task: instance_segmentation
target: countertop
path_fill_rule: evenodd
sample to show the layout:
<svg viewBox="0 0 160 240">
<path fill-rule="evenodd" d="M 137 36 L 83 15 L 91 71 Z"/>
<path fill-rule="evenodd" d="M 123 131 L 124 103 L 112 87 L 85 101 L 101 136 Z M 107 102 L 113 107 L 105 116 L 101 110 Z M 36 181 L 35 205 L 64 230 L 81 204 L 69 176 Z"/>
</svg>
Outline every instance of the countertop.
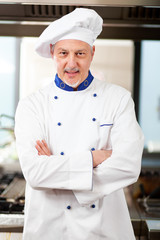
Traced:
<svg viewBox="0 0 160 240">
<path fill-rule="evenodd" d="M 132 223 L 134 231 L 136 236 L 144 236 L 144 239 L 151 240 L 159 240 L 160 238 L 160 217 L 153 217 L 149 216 L 141 210 L 136 200 L 132 198 L 129 188 L 125 188 L 125 194 Z M 24 215 L 16 214 L 0 214 L 0 233 L 5 232 L 22 233 L 23 229 L 24 219 Z M 14 171 L 12 170 L 18 171 L 16 170 L 21 171 L 20 166 L 18 162 L 17 162 L 12 165 L 6 165 L 2 167 L 7 171 Z M 22 234 L 20 235 L 15 235 L 15 239 L 13 234 L 11 235 L 14 237 L 6 238 L 7 239 L 13 239 L 17 240 L 22 239 Z M 143 163 L 146 167 L 150 167 L 150 161 L 149 161 L 145 159 Z M 0 235 L 0 239 L 1 239 L 1 235 Z M 5 237 L 2 238 L 3 239 L 5 239 Z"/>
</svg>

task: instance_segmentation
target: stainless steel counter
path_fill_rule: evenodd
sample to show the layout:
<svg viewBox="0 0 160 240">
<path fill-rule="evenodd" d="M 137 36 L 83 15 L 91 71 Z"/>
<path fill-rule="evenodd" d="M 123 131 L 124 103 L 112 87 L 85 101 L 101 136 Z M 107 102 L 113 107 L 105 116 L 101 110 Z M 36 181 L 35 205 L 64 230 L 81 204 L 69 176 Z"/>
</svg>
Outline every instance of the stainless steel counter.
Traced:
<svg viewBox="0 0 160 240">
<path fill-rule="evenodd" d="M 129 188 L 125 188 L 125 193 L 129 210 L 132 223 L 135 234 L 138 240 L 144 239 L 147 240 L 159 240 L 160 238 L 160 212 L 159 214 L 155 213 L 155 214 L 148 213 L 142 208 L 137 200 L 132 198 L 132 190 Z M 21 233 L 23 232 L 24 216 L 23 214 L 0 214 L 0 232 L 6 232 Z M 9 166 L 4 168 L 8 170 L 6 171 L 19 170 L 19 165 L 14 168 Z M 13 238 L 8 238 L 11 239 Z"/>
<path fill-rule="evenodd" d="M 159 240 L 160 238 L 160 220 L 146 220 L 146 222 L 148 230 L 148 238 L 151 240 Z"/>
<path fill-rule="evenodd" d="M 0 214 L 0 232 L 21 232 L 23 231 L 24 219 L 24 215 L 18 214 Z"/>
</svg>

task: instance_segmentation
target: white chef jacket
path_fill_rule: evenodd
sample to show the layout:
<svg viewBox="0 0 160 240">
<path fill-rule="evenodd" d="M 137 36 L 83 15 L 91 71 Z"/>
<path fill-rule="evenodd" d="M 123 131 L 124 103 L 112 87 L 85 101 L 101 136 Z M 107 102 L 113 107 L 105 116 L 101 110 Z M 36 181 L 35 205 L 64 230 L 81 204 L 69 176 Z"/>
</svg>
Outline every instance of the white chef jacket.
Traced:
<svg viewBox="0 0 160 240">
<path fill-rule="evenodd" d="M 48 86 L 20 101 L 16 113 L 16 120 L 15 129 L 17 148 L 21 166 L 26 182 L 25 219 L 23 238 L 25 240 L 127 240 L 133 240 L 135 239 L 125 198 L 123 188 L 133 183 L 137 180 L 140 170 L 143 145 L 143 135 L 135 117 L 134 106 L 130 93 L 126 90 L 118 86 L 97 79 L 93 79 L 88 85 L 79 91 L 70 91 L 65 89 L 65 84 L 56 84 L 55 81 Z M 93 168 L 92 153 L 93 149 L 112 149 L 112 156 L 95 168 Z M 41 140 L 45 139 L 53 155 L 49 156 L 39 156 L 35 148 L 36 140 Z"/>
</svg>

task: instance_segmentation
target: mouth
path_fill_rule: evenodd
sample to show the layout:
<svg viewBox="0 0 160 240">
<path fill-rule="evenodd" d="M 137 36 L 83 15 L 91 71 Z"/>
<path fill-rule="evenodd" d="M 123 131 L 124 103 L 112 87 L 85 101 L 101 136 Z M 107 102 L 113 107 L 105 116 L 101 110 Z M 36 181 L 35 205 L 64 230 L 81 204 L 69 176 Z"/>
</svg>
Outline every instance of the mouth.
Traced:
<svg viewBox="0 0 160 240">
<path fill-rule="evenodd" d="M 79 70 L 77 69 L 75 70 L 66 70 L 64 71 L 66 75 L 67 74 L 69 77 L 73 77 L 77 75 L 78 73 L 79 75 Z"/>
</svg>

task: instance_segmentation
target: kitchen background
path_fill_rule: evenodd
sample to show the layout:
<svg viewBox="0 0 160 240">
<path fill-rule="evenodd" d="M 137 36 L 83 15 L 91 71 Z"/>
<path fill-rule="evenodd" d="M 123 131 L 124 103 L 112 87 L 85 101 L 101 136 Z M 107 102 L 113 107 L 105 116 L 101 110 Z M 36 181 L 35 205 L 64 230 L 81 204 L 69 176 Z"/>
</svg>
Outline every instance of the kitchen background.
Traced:
<svg viewBox="0 0 160 240">
<path fill-rule="evenodd" d="M 34 50 L 34 46 L 37 39 L 35 38 L 27 38 L 27 37 L 19 39 L 12 37 L 0 37 L 0 60 L 1 66 L 0 75 L 1 87 L 0 91 L 1 99 L 7 99 L 0 102 L 1 127 L 12 127 L 14 123 L 13 119 L 17 105 L 19 99 L 25 97 L 34 91 L 46 85 L 53 80 L 56 73 L 53 60 L 51 59 L 45 59 L 36 54 Z M 111 82 L 122 86 L 132 92 L 133 84 L 133 68 L 134 50 L 133 52 L 134 45 L 132 41 L 126 40 L 105 40 L 100 39 L 95 42 L 96 48 L 95 56 L 91 68 L 92 74 L 101 80 Z M 2 147 L 4 145 L 9 141 L 10 130 L 0 130 L 0 141 Z M 11 161 L 11 157 L 10 154 L 14 155 L 15 153 L 9 152 L 8 157 L 1 154 L 0 161 Z M 6 150 L 1 148 L 1 153 Z M 7 98 L 5 97 L 7 92 Z"/>
<path fill-rule="evenodd" d="M 95 41 L 96 50 L 94 59 L 91 66 L 91 72 L 102 81 L 108 81 L 126 88 L 130 91 L 135 102 L 135 106 L 137 118 L 145 136 L 145 144 L 142 162 L 142 168 L 140 176 L 137 183 L 125 190 L 133 226 L 138 240 L 155 240 L 160 239 L 160 176 L 160 66 L 160 22 L 160 7 L 147 8 L 135 6 L 121 9 L 117 7 L 110 9 L 106 7 L 105 11 L 99 7 L 98 10 L 104 17 L 104 35 Z M 17 232 L 22 232 L 23 228 L 23 219 L 24 195 L 25 183 L 20 169 L 16 150 L 14 134 L 14 116 L 19 99 L 23 98 L 52 81 L 53 81 L 55 73 L 54 62 L 50 59 L 43 59 L 34 52 L 34 47 L 38 34 L 34 34 L 34 29 L 38 29 L 41 24 L 44 28 L 42 12 L 45 9 L 41 6 L 31 6 L 18 5 L 6 6 L 10 11 L 5 14 L 4 5 L 0 5 L 0 101 L 0 198 L 0 239 L 13 239 L 17 240 L 22 239 L 22 234 Z M 30 6 L 32 11 L 31 18 L 27 21 L 27 17 L 22 17 L 20 9 L 29 9 Z M 13 196 L 18 196 L 18 203 L 4 202 L 4 198 L 8 198 L 8 196 L 13 198 Z M 39 21 L 37 25 L 29 24 L 29 30 L 25 31 L 28 22 L 33 20 Z M 62 14 L 64 8 L 53 7 Z M 12 14 L 13 21 L 11 25 L 8 20 Z M 18 16 L 22 22 L 17 26 Z M 126 11 L 130 13 L 126 21 Z M 104 12 L 109 15 L 108 20 L 105 16 Z M 51 7 L 45 7 L 50 11 Z M 20 32 L 16 31 L 20 26 Z M 35 19 L 38 15 L 39 20 Z M 66 8 L 72 10 L 71 7 Z M 45 21 L 49 21 L 48 17 Z"/>
<path fill-rule="evenodd" d="M 2 129 L 6 127 L 12 128 L 14 123 L 14 115 L 19 99 L 25 97 L 34 91 L 46 85 L 54 79 L 55 73 L 55 67 L 52 59 L 44 59 L 35 53 L 34 48 L 36 38 L 27 37 L 23 38 L 9 37 L 0 37 L 0 85 L 1 83 L 0 93 L 1 99 L 5 99 L 5 101 L 0 101 L 0 122 L 1 126 L 0 137 L 1 154 L 0 158 L 0 162 L 7 161 L 11 161 L 10 154 L 12 154 L 12 158 L 16 157 L 14 152 L 4 156 L 2 146 L 6 144 L 12 136 L 11 129 Z M 159 65 L 160 61 L 160 41 L 142 41 L 141 54 L 140 83 L 138 120 L 143 130 L 145 137 L 145 148 L 150 152 L 160 152 L 160 89 L 159 83 L 160 77 L 160 69 Z M 133 94 L 134 61 L 134 42 L 131 40 L 112 40 L 98 39 L 95 43 L 96 49 L 95 56 L 91 66 L 91 70 L 94 76 L 98 77 L 100 80 L 109 82 L 120 85 L 128 90 Z"/>
</svg>

